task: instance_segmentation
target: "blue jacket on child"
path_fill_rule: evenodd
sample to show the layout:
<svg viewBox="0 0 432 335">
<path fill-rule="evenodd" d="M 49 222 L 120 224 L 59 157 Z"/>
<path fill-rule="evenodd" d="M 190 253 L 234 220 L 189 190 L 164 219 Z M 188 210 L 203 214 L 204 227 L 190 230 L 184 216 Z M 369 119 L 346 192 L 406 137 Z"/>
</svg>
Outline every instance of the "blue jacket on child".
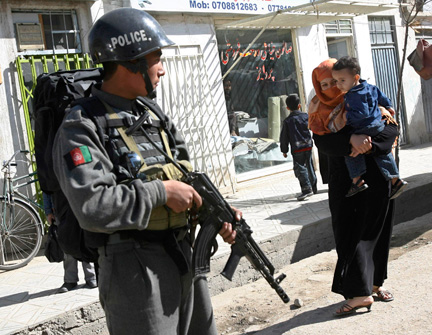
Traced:
<svg viewBox="0 0 432 335">
<path fill-rule="evenodd" d="M 350 89 L 345 95 L 345 107 L 347 111 L 346 118 L 347 116 L 347 124 L 357 130 L 373 127 L 375 128 L 382 123 L 382 116 L 378 106 L 379 105 L 386 108 L 392 106 L 391 100 L 379 90 L 376 86 L 369 84 L 364 80 L 360 79 L 360 84 Z"/>
<path fill-rule="evenodd" d="M 289 145 L 291 145 L 291 152 L 294 153 L 299 150 L 302 151 L 302 149 L 312 148 L 313 144 L 312 137 L 309 129 L 308 128 L 308 114 L 297 110 L 291 112 L 285 120 L 284 119 L 282 130 L 280 134 L 280 148 L 282 153 L 287 153 L 289 150 Z"/>
</svg>

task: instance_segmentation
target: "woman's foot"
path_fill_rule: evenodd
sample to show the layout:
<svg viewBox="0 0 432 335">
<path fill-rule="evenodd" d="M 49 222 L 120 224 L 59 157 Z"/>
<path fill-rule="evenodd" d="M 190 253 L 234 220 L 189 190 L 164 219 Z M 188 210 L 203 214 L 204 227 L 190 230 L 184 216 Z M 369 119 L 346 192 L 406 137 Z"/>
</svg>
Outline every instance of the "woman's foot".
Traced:
<svg viewBox="0 0 432 335">
<path fill-rule="evenodd" d="M 372 297 L 373 297 L 375 301 L 389 302 L 394 300 L 393 294 L 384 288 L 382 287 L 374 286 L 373 289 L 373 293 Z"/>
<path fill-rule="evenodd" d="M 371 296 L 365 296 L 361 297 L 355 297 L 347 300 L 344 305 L 337 310 L 335 314 L 335 316 L 340 316 L 349 315 L 355 313 L 358 309 L 362 308 L 366 308 L 368 312 L 369 312 L 374 301 L 373 297 Z"/>
</svg>

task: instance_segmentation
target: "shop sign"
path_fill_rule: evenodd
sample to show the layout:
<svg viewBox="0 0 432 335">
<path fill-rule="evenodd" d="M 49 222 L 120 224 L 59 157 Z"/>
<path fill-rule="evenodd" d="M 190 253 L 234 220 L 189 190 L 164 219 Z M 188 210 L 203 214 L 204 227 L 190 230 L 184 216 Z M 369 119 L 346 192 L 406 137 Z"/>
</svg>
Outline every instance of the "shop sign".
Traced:
<svg viewBox="0 0 432 335">
<path fill-rule="evenodd" d="M 229 61 L 234 62 L 238 57 L 245 58 L 252 58 L 256 60 L 255 68 L 257 72 L 256 81 L 265 80 L 275 81 L 276 79 L 274 71 L 274 66 L 276 65 L 276 61 L 280 59 L 284 55 L 292 52 L 292 45 L 288 45 L 284 40 L 282 43 L 277 43 L 273 44 L 273 42 L 267 43 L 268 42 L 263 42 L 261 47 L 252 48 L 246 52 L 242 51 L 242 47 L 239 41 L 236 46 L 232 46 L 229 42 L 221 48 L 220 55 L 220 60 L 223 65 L 228 65 Z M 258 63 L 262 61 L 262 65 Z M 271 67 L 268 65 L 271 64 Z"/>
<path fill-rule="evenodd" d="M 220 13 L 243 14 L 250 14 L 254 15 L 259 14 L 265 14 L 285 9 L 307 3 L 309 3 L 309 0 L 132 0 L 131 3 L 133 8 L 137 8 L 149 11 L 187 12 L 202 13 Z"/>
</svg>

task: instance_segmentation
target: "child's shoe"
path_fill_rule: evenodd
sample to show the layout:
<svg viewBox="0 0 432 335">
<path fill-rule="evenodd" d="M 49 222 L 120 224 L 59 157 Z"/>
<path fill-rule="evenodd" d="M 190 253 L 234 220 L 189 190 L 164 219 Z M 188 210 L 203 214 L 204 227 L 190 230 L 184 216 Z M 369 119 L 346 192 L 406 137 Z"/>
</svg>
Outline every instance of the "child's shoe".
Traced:
<svg viewBox="0 0 432 335">
<path fill-rule="evenodd" d="M 408 183 L 405 181 L 401 179 L 398 179 L 392 187 L 391 190 L 390 195 L 390 199 L 394 199 L 398 197 L 402 192 L 404 188 Z"/>
<path fill-rule="evenodd" d="M 368 187 L 369 186 L 361 179 L 359 179 L 356 183 L 352 183 L 350 188 L 347 194 L 346 193 L 346 197 L 350 197 L 353 196 L 358 193 L 367 189 Z M 363 181 L 363 184 L 359 184 Z"/>
</svg>

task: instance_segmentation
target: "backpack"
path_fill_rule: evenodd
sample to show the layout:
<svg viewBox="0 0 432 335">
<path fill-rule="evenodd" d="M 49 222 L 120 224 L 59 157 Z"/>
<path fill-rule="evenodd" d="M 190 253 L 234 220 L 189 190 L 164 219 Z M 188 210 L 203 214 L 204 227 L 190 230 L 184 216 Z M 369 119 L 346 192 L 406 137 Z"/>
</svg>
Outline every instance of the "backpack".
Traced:
<svg viewBox="0 0 432 335">
<path fill-rule="evenodd" d="M 58 224 L 57 238 L 60 246 L 64 252 L 79 260 L 89 262 L 97 262 L 98 253 L 96 248 L 88 246 L 85 242 L 85 234 L 95 234 L 82 229 L 61 189 L 54 172 L 53 165 L 52 151 L 55 137 L 68 107 L 79 100 L 84 102 L 88 100 L 86 104 L 97 109 L 104 109 L 102 103 L 96 98 L 82 99 L 89 96 L 92 85 L 102 80 L 103 73 L 101 68 L 81 70 L 60 71 L 49 74 L 42 74 L 38 76 L 33 101 L 35 123 L 34 128 L 35 135 L 34 140 L 38 178 L 42 191 L 51 195 Z M 105 234 L 99 234 L 101 240 Z"/>
<path fill-rule="evenodd" d="M 34 143 L 35 147 L 35 156 L 38 169 L 38 178 L 41 188 L 45 193 L 51 194 L 61 189 L 53 171 L 52 147 L 57 130 L 61 124 L 67 108 L 73 101 L 90 95 L 91 85 L 102 80 L 102 68 L 81 70 L 60 71 L 49 74 L 44 73 L 38 76 L 33 101 L 35 123 L 34 127 L 35 133 Z"/>
</svg>

